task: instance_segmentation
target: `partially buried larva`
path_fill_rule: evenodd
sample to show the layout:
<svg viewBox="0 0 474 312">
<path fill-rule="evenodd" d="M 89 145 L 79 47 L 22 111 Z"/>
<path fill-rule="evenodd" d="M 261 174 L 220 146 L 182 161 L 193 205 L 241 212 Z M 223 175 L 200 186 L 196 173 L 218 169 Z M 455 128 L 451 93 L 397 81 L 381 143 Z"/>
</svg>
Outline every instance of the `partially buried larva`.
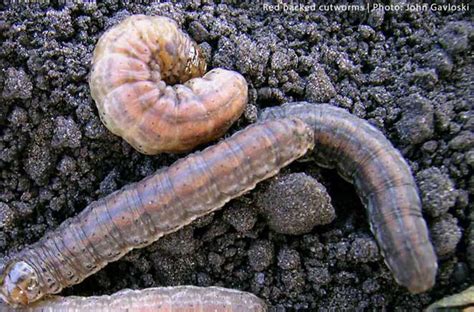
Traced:
<svg viewBox="0 0 474 312">
<path fill-rule="evenodd" d="M 93 65 L 89 82 L 92 96 L 97 105 L 101 120 L 111 132 L 123 138 L 137 150 L 146 154 L 156 154 L 162 152 L 183 152 L 222 136 L 230 126 L 242 113 L 247 101 L 247 82 L 238 72 L 216 68 L 201 77 L 206 72 L 206 64 L 199 47 L 190 37 L 180 30 L 176 22 L 166 17 L 158 16 L 132 15 L 103 34 L 94 50 Z"/>
<path fill-rule="evenodd" d="M 170 287 L 150 288 L 142 290 L 123 290 L 111 295 L 84 297 L 74 296 L 66 297 L 52 296 L 48 300 L 38 302 L 27 307 L 15 309 L 0 306 L 0 312 L 44 312 L 49 311 L 54 312 L 78 312 L 82 311 L 105 312 L 264 312 L 267 310 L 264 302 L 253 294 L 235 290 L 216 287 L 209 287 L 205 288 L 190 286 L 178 286 L 176 287 Z"/>
</svg>

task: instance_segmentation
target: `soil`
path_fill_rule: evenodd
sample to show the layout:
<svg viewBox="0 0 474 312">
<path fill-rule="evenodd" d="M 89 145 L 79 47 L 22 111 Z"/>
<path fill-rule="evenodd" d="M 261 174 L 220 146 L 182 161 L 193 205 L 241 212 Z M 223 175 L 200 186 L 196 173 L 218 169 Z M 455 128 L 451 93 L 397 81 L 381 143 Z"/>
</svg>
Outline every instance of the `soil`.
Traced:
<svg viewBox="0 0 474 312">
<path fill-rule="evenodd" d="M 64 291 L 65 295 L 109 294 L 121 289 L 188 284 L 204 286 L 215 285 L 249 291 L 266 300 L 271 311 L 319 311 L 349 309 L 419 310 L 438 299 L 463 290 L 474 283 L 474 213 L 472 201 L 474 190 L 474 92 L 473 57 L 474 27 L 472 11 L 398 10 L 348 12 L 288 10 L 271 10 L 262 3 L 226 1 L 230 4 L 197 0 L 161 4 L 145 1 L 139 3 L 107 1 L 99 4 L 77 4 L 72 1 L 34 4 L 8 1 L 0 6 L 0 257 L 32 243 L 95 200 L 174 162 L 184 155 L 143 156 L 102 126 L 89 91 L 88 81 L 92 52 L 99 37 L 105 30 L 131 14 L 165 15 L 176 20 L 206 51 L 210 68 L 222 67 L 243 73 L 249 85 L 249 103 L 245 114 L 230 130 L 229 135 L 255 121 L 256 112 L 263 108 L 293 101 L 326 102 L 346 109 L 377 126 L 407 158 L 417 179 L 424 207 L 424 212 L 439 259 L 439 271 L 435 287 L 426 294 L 412 295 L 397 285 L 384 263 L 370 230 L 364 209 L 353 188 L 333 171 L 319 168 L 308 157 L 285 168 L 275 180 L 263 182 L 253 191 L 230 203 L 223 209 L 194 223 L 146 248 L 134 251 L 76 286 Z M 315 205 L 316 198 L 306 190 L 315 187 L 323 200 L 325 222 L 314 218 L 315 228 L 305 223 L 299 228 L 286 217 L 282 224 L 266 215 L 273 202 L 290 201 L 287 189 L 300 203 Z M 329 193 L 334 211 L 326 199 Z M 292 229 L 280 231 L 289 224 Z"/>
</svg>

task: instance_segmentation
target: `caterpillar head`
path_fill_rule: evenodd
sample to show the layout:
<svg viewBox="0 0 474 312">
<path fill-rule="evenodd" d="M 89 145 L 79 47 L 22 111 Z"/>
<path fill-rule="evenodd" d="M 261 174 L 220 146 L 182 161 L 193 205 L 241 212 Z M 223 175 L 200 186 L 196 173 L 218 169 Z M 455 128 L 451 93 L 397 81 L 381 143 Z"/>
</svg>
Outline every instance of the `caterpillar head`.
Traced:
<svg viewBox="0 0 474 312">
<path fill-rule="evenodd" d="M 5 302 L 13 306 L 26 305 L 38 299 L 42 296 L 39 283 L 38 276 L 33 267 L 24 261 L 13 261 L 0 268 L 0 298 Z"/>
<path fill-rule="evenodd" d="M 202 76 L 206 72 L 207 64 L 206 60 L 200 47 L 194 42 L 193 42 L 191 47 L 189 51 L 189 54 L 187 58 L 187 62 L 185 68 L 185 78 L 183 82 L 189 79 Z"/>
</svg>

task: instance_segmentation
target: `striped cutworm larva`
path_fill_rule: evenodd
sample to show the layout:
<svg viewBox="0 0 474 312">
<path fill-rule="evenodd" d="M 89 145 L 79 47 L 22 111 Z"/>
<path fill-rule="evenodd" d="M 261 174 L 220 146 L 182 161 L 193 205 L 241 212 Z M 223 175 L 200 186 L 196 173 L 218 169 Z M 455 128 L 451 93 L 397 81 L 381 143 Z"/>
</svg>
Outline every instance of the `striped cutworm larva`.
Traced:
<svg viewBox="0 0 474 312">
<path fill-rule="evenodd" d="M 228 201 L 254 188 L 257 183 L 274 175 L 283 167 L 306 153 L 313 145 L 313 132 L 307 124 L 297 118 L 289 118 L 254 124 L 215 145 L 181 159 L 171 165 L 136 183 L 130 184 L 100 200 L 93 202 L 78 215 L 63 222 L 55 231 L 51 232 L 34 244 L 11 256 L 0 273 L 0 297 L 6 302 L 12 305 L 25 305 L 33 302 L 48 294 L 58 293 L 64 288 L 78 283 L 111 262 L 117 260 L 132 249 L 147 246 L 164 235 L 173 232 L 190 223 L 197 218 L 220 208 Z"/>
<path fill-rule="evenodd" d="M 92 97 L 95 101 L 102 121 L 111 132 L 123 138 L 138 151 L 147 154 L 156 154 L 162 152 L 183 152 L 188 151 L 199 145 L 220 137 L 225 133 L 232 123 L 241 116 L 247 101 L 247 84 L 243 76 L 236 72 L 217 68 L 210 71 L 202 77 L 206 70 L 206 64 L 199 47 L 190 37 L 180 30 L 176 22 L 166 17 L 138 15 L 132 15 L 104 33 L 95 47 L 89 84 Z"/>
<path fill-rule="evenodd" d="M 0 312 L 44 312 L 48 311 L 73 312 L 150 312 L 263 312 L 267 311 L 265 303 L 253 294 L 236 290 L 213 287 L 177 286 L 175 287 L 167 287 L 149 288 L 141 290 L 134 290 L 126 289 L 110 295 L 86 297 L 72 296 L 66 297 L 52 296 L 42 301 L 37 302 L 28 307 L 18 308 L 13 308 L 0 304 Z"/>
<path fill-rule="evenodd" d="M 303 102 L 285 104 L 280 107 L 274 107 L 264 110 L 259 118 L 263 120 L 283 118 L 290 116 L 299 118 L 308 124 L 314 131 L 314 158 L 321 167 L 335 168 L 344 179 L 354 184 L 357 192 L 366 208 L 372 231 L 378 242 L 386 263 L 392 272 L 397 282 L 413 293 L 423 292 L 434 286 L 437 269 L 437 258 L 429 238 L 427 226 L 422 214 L 422 208 L 416 184 L 408 165 L 400 153 L 380 131 L 366 121 L 357 117 L 342 109 L 325 104 L 319 105 Z"/>
</svg>

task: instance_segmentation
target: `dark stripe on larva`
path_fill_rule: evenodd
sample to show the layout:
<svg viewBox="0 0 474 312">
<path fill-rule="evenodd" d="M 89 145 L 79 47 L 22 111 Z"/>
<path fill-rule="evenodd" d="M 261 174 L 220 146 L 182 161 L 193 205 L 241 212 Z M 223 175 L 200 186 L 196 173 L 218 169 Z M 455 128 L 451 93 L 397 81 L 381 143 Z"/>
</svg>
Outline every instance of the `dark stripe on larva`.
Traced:
<svg viewBox="0 0 474 312">
<path fill-rule="evenodd" d="M 60 225 L 58 229 L 46 236 L 36 243 L 14 255 L 0 277 L 0 297 L 11 304 L 25 304 L 35 301 L 45 295 L 59 292 L 63 288 L 76 284 L 103 267 L 108 263 L 116 260 L 132 249 L 145 246 L 155 241 L 165 234 L 172 232 L 190 223 L 197 218 L 222 207 L 226 202 L 254 188 L 257 183 L 274 175 L 283 167 L 304 154 L 313 146 L 312 131 L 307 124 L 296 118 L 292 118 L 260 123 L 250 126 L 227 139 L 202 151 L 179 160 L 171 166 L 148 177 L 139 182 L 128 185 L 104 198 L 92 203 L 78 215 Z M 36 273 L 38 286 L 22 292 L 15 288 L 16 284 L 25 283 L 29 278 L 33 280 Z"/>
<path fill-rule="evenodd" d="M 371 227 L 387 263 L 398 283 L 408 288 L 410 292 L 415 293 L 426 291 L 434 285 L 437 268 L 437 259 L 428 235 L 428 230 L 421 211 L 421 204 L 414 179 L 408 166 L 398 150 L 394 148 L 381 132 L 367 122 L 339 108 L 324 104 L 318 105 L 302 102 L 298 102 L 270 108 L 263 111 L 259 120 L 282 118 L 291 116 L 300 118 L 313 128 L 315 147 L 314 156 L 318 164 L 324 167 L 336 168 L 341 176 L 355 185 L 358 194 L 367 209 Z"/>
<path fill-rule="evenodd" d="M 47 311 L 76 312 L 82 311 L 87 312 L 180 312 L 262 312 L 267 311 L 265 303 L 260 299 L 252 294 L 235 290 L 216 287 L 211 287 L 205 288 L 190 286 L 151 288 L 140 290 L 124 290 L 109 296 L 103 296 L 81 297 L 76 296 L 64 297 L 54 296 L 25 308 L 18 308 L 16 309 L 0 303 L 0 312 L 45 312 Z"/>
</svg>

